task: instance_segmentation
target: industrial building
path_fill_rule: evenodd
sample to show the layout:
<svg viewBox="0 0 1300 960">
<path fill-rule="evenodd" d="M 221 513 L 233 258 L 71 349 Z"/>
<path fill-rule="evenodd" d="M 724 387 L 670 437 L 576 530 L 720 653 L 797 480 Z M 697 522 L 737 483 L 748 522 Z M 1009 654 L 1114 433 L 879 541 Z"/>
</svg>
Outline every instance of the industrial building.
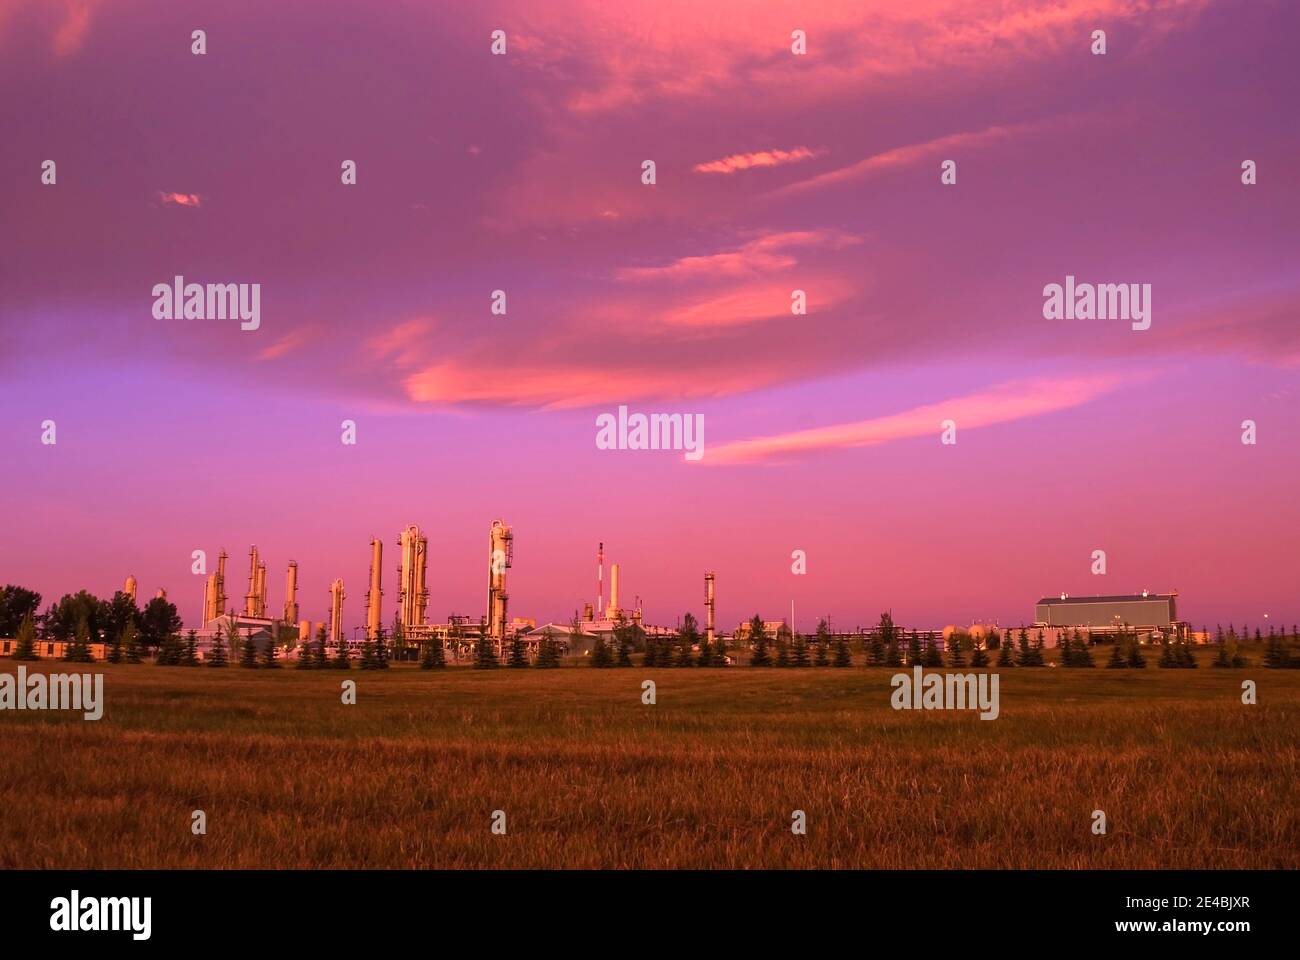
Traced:
<svg viewBox="0 0 1300 960">
<path fill-rule="evenodd" d="M 1076 597 L 1063 593 L 1058 596 L 1040 599 L 1035 606 L 1034 627 L 1055 627 L 1102 632 L 1135 631 L 1140 634 L 1151 634 L 1159 632 L 1182 632 L 1187 625 L 1178 620 L 1176 605 L 1177 591 L 1166 594 L 1152 594 L 1144 590 L 1141 594 Z"/>
</svg>

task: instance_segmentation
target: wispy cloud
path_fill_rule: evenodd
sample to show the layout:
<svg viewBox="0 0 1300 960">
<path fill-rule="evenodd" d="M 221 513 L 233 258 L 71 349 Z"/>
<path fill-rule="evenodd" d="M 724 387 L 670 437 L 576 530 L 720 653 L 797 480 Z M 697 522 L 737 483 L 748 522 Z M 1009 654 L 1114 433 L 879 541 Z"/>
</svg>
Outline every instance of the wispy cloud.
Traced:
<svg viewBox="0 0 1300 960">
<path fill-rule="evenodd" d="M 170 205 L 186 207 L 197 207 L 201 206 L 201 196 L 195 193 L 164 192 L 160 191 L 158 195 L 159 201 L 165 205 Z"/>
<path fill-rule="evenodd" d="M 617 273 L 618 278 L 626 280 L 675 280 L 736 277 L 770 272 L 794 266 L 799 262 L 793 251 L 799 248 L 818 247 L 839 248 L 861 242 L 861 238 L 833 229 L 773 232 L 750 240 L 737 247 L 715 253 L 682 257 L 660 266 L 624 268 Z"/>
<path fill-rule="evenodd" d="M 817 153 L 809 148 L 801 146 L 790 150 L 779 149 L 737 154 L 698 164 L 693 168 L 695 172 L 728 175 L 741 171 L 755 168 L 776 166 L 795 163 L 815 157 Z"/>
<path fill-rule="evenodd" d="M 959 431 L 1041 415 L 1080 405 L 1112 390 L 1122 382 L 1118 376 L 1101 375 L 1067 378 L 1041 378 L 1007 383 L 987 390 L 915 408 L 897 414 L 733 442 L 711 447 L 702 462 L 713 465 L 792 460 L 800 455 L 828 449 L 869 446 L 897 440 L 925 436 L 939 437 L 943 420 L 954 420 Z"/>
</svg>

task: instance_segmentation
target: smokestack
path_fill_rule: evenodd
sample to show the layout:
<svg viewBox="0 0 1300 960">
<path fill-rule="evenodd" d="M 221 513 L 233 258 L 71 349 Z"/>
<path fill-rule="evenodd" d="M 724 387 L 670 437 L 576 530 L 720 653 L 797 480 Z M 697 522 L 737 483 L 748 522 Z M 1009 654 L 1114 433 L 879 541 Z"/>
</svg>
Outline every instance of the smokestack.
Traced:
<svg viewBox="0 0 1300 960">
<path fill-rule="evenodd" d="M 711 647 L 715 641 L 715 576 L 713 572 L 706 572 L 705 579 L 706 595 L 705 599 L 706 609 L 706 641 Z"/>
<path fill-rule="evenodd" d="M 598 559 L 598 594 L 596 606 L 596 617 L 602 617 L 604 609 L 603 600 L 603 541 L 599 543 L 597 561 Z"/>
<path fill-rule="evenodd" d="M 342 613 L 345 596 L 343 579 L 334 579 L 330 586 L 330 615 L 328 636 L 331 644 L 337 647 L 342 641 Z"/>
<path fill-rule="evenodd" d="M 137 594 L 137 581 L 135 575 L 128 575 L 125 581 L 123 590 L 124 594 L 130 598 L 134 604 Z"/>
<path fill-rule="evenodd" d="M 382 621 L 381 605 L 382 591 L 382 540 L 373 537 L 371 543 L 372 554 L 370 570 L 370 586 L 366 597 L 367 619 L 366 625 L 367 637 L 373 640 L 377 638 Z"/>
<path fill-rule="evenodd" d="M 289 560 L 286 579 L 286 596 L 283 619 L 286 624 L 293 624 L 298 622 L 299 606 L 296 600 L 298 566 L 296 561 Z"/>
<path fill-rule="evenodd" d="M 257 573 L 256 588 L 255 615 L 260 618 L 266 618 L 266 601 L 267 597 L 266 578 L 266 565 L 264 561 L 258 563 Z"/>
<path fill-rule="evenodd" d="M 606 613 L 606 619 L 616 619 L 620 612 L 619 601 L 619 564 L 616 563 L 611 565 L 610 596 L 610 601 Z"/>
</svg>

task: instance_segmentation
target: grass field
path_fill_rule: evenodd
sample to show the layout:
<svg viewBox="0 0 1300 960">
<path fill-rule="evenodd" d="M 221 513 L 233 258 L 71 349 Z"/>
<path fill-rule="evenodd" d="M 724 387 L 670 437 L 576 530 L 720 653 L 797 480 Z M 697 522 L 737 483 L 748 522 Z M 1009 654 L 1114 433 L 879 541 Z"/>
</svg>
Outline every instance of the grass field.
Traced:
<svg viewBox="0 0 1300 960">
<path fill-rule="evenodd" d="M 95 665 L 105 673 L 105 718 L 89 723 L 78 714 L 0 712 L 0 866 L 51 868 L 170 867 L 544 867 L 1247 868 L 1300 867 L 1300 670 L 1154 670 L 1013 669 L 1001 671 L 1001 716 L 984 722 L 971 713 L 891 710 L 888 669 L 809 669 L 476 671 L 462 668 L 427 674 L 403 665 L 382 673 L 224 670 Z M 1241 680 L 1257 681 L 1259 705 L 1241 705 Z M 343 679 L 358 681 L 357 705 L 339 701 Z M 657 705 L 641 704 L 641 681 L 657 681 Z M 191 811 L 207 812 L 207 835 L 191 834 Z M 808 835 L 791 834 L 791 813 L 806 811 Z M 506 811 L 507 834 L 489 831 L 493 810 Z M 1105 837 L 1090 831 L 1095 808 L 1109 819 Z M 34 670 L 72 669 L 43 661 Z"/>
</svg>

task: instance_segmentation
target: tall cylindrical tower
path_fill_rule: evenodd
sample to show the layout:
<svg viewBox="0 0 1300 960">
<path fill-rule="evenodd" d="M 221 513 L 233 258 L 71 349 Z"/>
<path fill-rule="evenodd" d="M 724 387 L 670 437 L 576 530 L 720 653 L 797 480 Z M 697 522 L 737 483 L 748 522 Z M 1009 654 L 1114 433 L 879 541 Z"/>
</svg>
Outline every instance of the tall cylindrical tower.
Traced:
<svg viewBox="0 0 1300 960">
<path fill-rule="evenodd" d="M 245 615 L 249 617 L 256 617 L 258 569 L 259 561 L 257 548 L 254 544 L 249 551 L 250 561 L 248 580 L 248 588 L 245 598 Z"/>
<path fill-rule="evenodd" d="M 711 647 L 715 641 L 715 576 L 713 572 L 706 572 L 705 577 L 706 632 L 706 641 Z"/>
<path fill-rule="evenodd" d="M 205 581 L 205 587 L 203 621 L 205 625 L 215 619 L 221 612 L 216 608 L 217 574 L 209 574 Z"/>
<path fill-rule="evenodd" d="M 344 583 L 342 579 L 338 578 L 333 581 L 330 586 L 330 614 L 328 634 L 330 644 L 337 647 L 342 641 L 342 621 L 343 603 L 345 598 Z"/>
<path fill-rule="evenodd" d="M 227 596 L 225 588 L 225 577 L 227 554 L 223 549 L 219 552 L 215 596 L 215 613 L 214 618 L 227 612 Z"/>
<path fill-rule="evenodd" d="M 366 598 L 367 617 L 366 622 L 366 634 L 369 639 L 377 639 L 382 622 L 381 600 L 382 596 L 382 541 L 378 538 L 372 538 L 371 543 L 372 554 L 370 568 L 369 589 Z"/>
<path fill-rule="evenodd" d="M 427 538 L 421 534 L 418 526 L 410 525 L 401 534 L 398 542 L 401 549 L 401 560 L 399 566 L 399 619 L 405 629 L 426 624 L 428 593 L 426 584 L 427 566 Z"/>
<path fill-rule="evenodd" d="M 266 565 L 264 561 L 260 561 L 257 568 L 255 599 L 255 616 L 259 618 L 266 618 L 266 613 L 267 588 L 266 583 Z"/>
<path fill-rule="evenodd" d="M 137 581 L 135 575 L 128 575 L 125 581 L 123 590 L 124 594 L 130 598 L 132 602 L 136 602 L 137 592 Z"/>
<path fill-rule="evenodd" d="M 298 622 L 299 614 L 299 605 L 296 599 L 298 568 L 297 561 L 289 560 L 286 577 L 286 596 L 283 619 L 286 624 L 294 624 Z"/>
<path fill-rule="evenodd" d="M 512 566 L 513 554 L 513 534 L 508 524 L 499 519 L 493 521 L 490 529 L 489 554 L 488 633 L 499 644 L 504 644 L 506 633 L 508 598 L 506 587 L 506 570 Z"/>
<path fill-rule="evenodd" d="M 610 594 L 609 604 L 606 610 L 606 619 L 617 619 L 621 613 L 619 592 L 620 584 L 620 565 L 616 563 L 611 565 Z"/>
</svg>

